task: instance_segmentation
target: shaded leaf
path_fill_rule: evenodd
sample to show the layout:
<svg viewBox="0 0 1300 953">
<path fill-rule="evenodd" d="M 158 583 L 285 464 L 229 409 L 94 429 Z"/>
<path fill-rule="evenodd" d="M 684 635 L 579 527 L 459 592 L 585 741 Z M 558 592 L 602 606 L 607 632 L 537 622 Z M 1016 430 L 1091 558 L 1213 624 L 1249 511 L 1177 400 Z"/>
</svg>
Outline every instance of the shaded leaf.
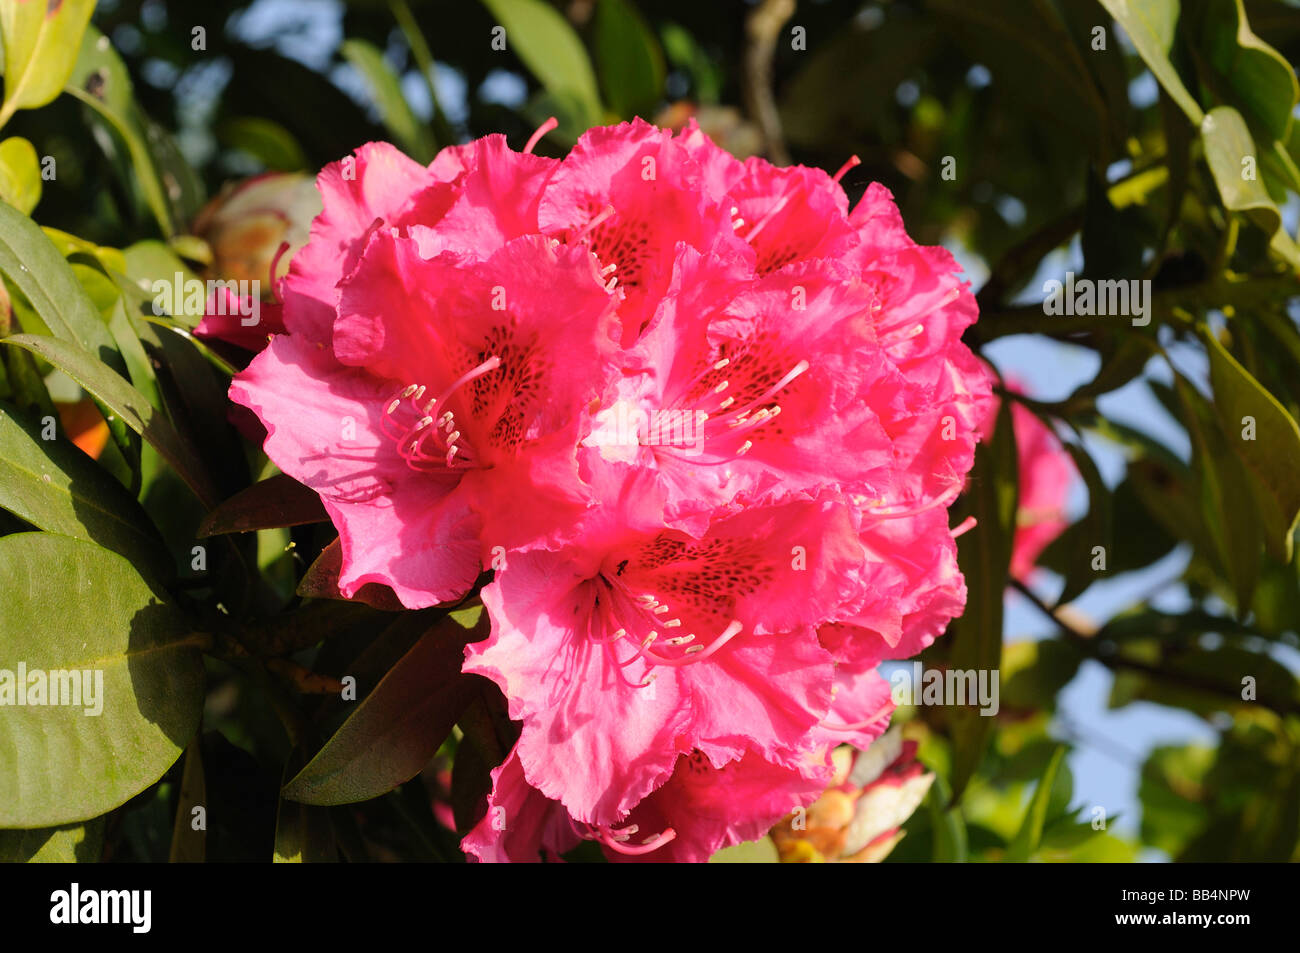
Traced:
<svg viewBox="0 0 1300 953">
<path fill-rule="evenodd" d="M 0 830 L 0 863 L 93 863 L 99 861 L 102 853 L 105 818 L 99 817 L 80 824 L 73 824 L 50 828 Z"/>
<path fill-rule="evenodd" d="M 341 542 L 337 538 L 324 548 L 318 557 L 307 570 L 297 588 L 297 594 L 304 597 L 354 601 L 388 611 L 401 611 L 404 607 L 391 588 L 377 583 L 367 583 L 360 587 L 351 600 L 346 600 L 339 589 L 338 581 L 342 564 Z"/>
<path fill-rule="evenodd" d="M 365 800 L 382 795 L 415 776 L 429 762 L 473 696 L 475 677 L 460 673 L 466 630 L 448 621 L 425 634 L 364 699 L 318 753 L 284 788 L 284 797 L 309 804 L 336 805 Z"/>
<path fill-rule="evenodd" d="M 207 811 L 207 798 L 200 739 L 196 736 L 186 749 L 168 861 L 174 863 L 203 863 L 206 851 L 206 816 L 202 828 L 196 829 L 196 819 L 193 812 L 196 807 Z"/>
<path fill-rule="evenodd" d="M 327 522 L 329 518 L 316 492 L 284 474 L 276 474 L 241 491 L 215 508 L 205 517 L 198 530 L 199 537 L 207 537 L 219 534 L 245 532 L 261 529 L 287 527 L 319 522 Z"/>
<path fill-rule="evenodd" d="M 665 70 L 663 54 L 655 37 L 633 4 L 625 0 L 598 0 L 593 25 L 593 43 L 602 88 L 607 103 L 621 118 L 628 119 L 638 115 L 647 118 L 651 116 L 663 93 Z"/>
<path fill-rule="evenodd" d="M 999 665 L 1002 651 L 1003 595 L 1007 580 L 1018 504 L 1018 468 L 1016 444 L 1008 402 L 1001 403 L 992 439 L 978 447 L 965 494 L 966 512 L 977 519 L 977 524 L 958 540 L 958 559 L 965 572 L 968 596 L 964 613 L 951 624 L 947 640 L 951 645 L 950 665 L 956 669 L 991 672 Z M 978 704 L 953 707 L 950 712 L 954 750 L 952 774 L 949 779 L 954 799 L 959 799 L 978 766 L 994 726 L 994 718 L 981 716 Z"/>
</svg>

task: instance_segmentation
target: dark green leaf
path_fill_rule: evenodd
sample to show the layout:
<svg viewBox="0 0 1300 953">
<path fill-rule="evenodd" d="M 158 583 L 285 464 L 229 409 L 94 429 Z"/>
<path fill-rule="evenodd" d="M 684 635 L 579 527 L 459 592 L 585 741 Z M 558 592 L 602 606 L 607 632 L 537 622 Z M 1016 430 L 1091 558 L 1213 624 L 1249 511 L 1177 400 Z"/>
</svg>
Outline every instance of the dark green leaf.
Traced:
<svg viewBox="0 0 1300 953">
<path fill-rule="evenodd" d="M 431 759 L 473 695 L 475 678 L 460 673 L 466 630 L 449 621 L 427 633 L 378 684 L 302 771 L 284 787 L 284 798 L 319 805 L 336 805 L 366 800 L 383 794 L 416 775 Z"/>
<path fill-rule="evenodd" d="M 200 537 L 270 528 L 288 527 L 311 523 L 328 521 L 329 517 L 316 492 L 284 474 L 277 474 L 247 488 L 224 502 L 209 513 L 199 528 Z"/>
</svg>

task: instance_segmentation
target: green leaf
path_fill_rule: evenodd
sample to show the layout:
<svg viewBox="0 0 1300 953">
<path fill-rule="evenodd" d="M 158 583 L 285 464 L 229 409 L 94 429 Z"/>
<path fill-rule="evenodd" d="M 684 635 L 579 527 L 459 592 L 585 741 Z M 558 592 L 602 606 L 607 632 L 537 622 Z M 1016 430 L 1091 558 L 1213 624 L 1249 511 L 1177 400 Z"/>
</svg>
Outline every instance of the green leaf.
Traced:
<svg viewBox="0 0 1300 953">
<path fill-rule="evenodd" d="M 416 775 L 428 763 L 474 695 L 474 678 L 460 673 L 466 631 L 450 621 L 430 630 L 403 656 L 300 773 L 284 787 L 283 797 L 310 804 L 335 805 L 367 800 L 386 793 Z"/>
<path fill-rule="evenodd" d="M 1112 496 L 1105 484 L 1090 454 L 1083 447 L 1073 444 L 1064 444 L 1087 487 L 1089 499 L 1088 509 L 1080 521 L 1071 527 L 1073 547 L 1066 575 L 1065 585 L 1057 601 L 1061 606 L 1079 597 L 1102 572 L 1094 569 L 1094 549 L 1101 546 L 1108 559 L 1113 555 L 1112 514 Z"/>
<path fill-rule="evenodd" d="M 72 444 L 63 439 L 43 440 L 39 428 L 0 402 L 0 507 L 42 530 L 96 543 L 129 559 L 165 581 L 172 573 L 161 538 L 138 502 L 111 476 Z"/>
<path fill-rule="evenodd" d="M 178 208 L 176 203 L 186 196 L 186 183 L 173 179 L 169 188 L 154 153 L 150 148 L 150 126 L 135 101 L 129 72 L 107 38 L 92 25 L 85 31 L 76 65 L 66 80 L 65 91 L 95 111 L 121 140 L 130 158 L 131 173 L 127 188 L 137 189 L 165 236 L 170 237 L 177 229 Z"/>
<path fill-rule="evenodd" d="M 1141 57 L 1163 88 L 1179 106 L 1193 124 L 1199 127 L 1204 116 L 1202 109 L 1187 89 L 1169 57 L 1179 16 L 1180 6 L 1178 0 L 1100 0 L 1101 4 L 1129 36 Z"/>
<path fill-rule="evenodd" d="M 1286 141 L 1292 119 L 1292 111 L 1300 97 L 1300 84 L 1287 60 L 1252 31 L 1242 0 L 1213 0 L 1203 5 L 1202 42 L 1209 65 L 1231 89 L 1236 106 L 1271 140 Z"/>
<path fill-rule="evenodd" d="M 309 169 L 309 162 L 301 147 L 291 133 L 277 122 L 261 117 L 232 117 L 218 124 L 214 131 L 223 145 L 241 150 L 256 158 L 269 169 L 288 172 Z"/>
<path fill-rule="evenodd" d="M 57 97 L 74 65 L 73 51 L 77 49 L 95 6 L 95 0 L 7 0 L 0 4 L 0 33 L 3 37 L 5 94 L 0 113 L 0 126 L 4 125 L 15 110 L 42 107 Z"/>
<path fill-rule="evenodd" d="M 47 533 L 19 533 L 0 539 L 0 631 L 5 632 L 0 667 L 15 674 L 1 677 L 0 691 L 15 691 L 19 665 L 25 669 L 29 704 L 8 703 L 0 723 L 0 827 L 45 827 L 86 820 L 114 809 L 155 782 L 174 763 L 197 728 L 204 697 L 204 674 L 198 637 L 184 619 L 122 557 L 89 543 Z M 30 704 L 34 672 L 90 672 L 95 697 L 88 706 Z"/>
<path fill-rule="evenodd" d="M 779 863 L 779 855 L 774 843 L 768 836 L 756 840 L 740 843 L 717 851 L 709 858 L 708 863 Z"/>
<path fill-rule="evenodd" d="M 945 808 L 950 802 L 947 785 L 943 778 L 936 774 L 935 781 L 927 795 L 933 843 L 933 861 L 940 863 L 965 863 L 968 856 L 968 834 L 961 807 L 956 805 Z"/>
<path fill-rule="evenodd" d="M 352 39 L 342 43 L 341 53 L 363 78 L 384 124 L 405 151 L 413 158 L 422 163 L 430 162 L 435 152 L 429 129 L 414 114 L 404 96 L 397 76 L 385 60 L 381 51 L 373 45 L 363 40 Z"/>
<path fill-rule="evenodd" d="M 99 817 L 81 824 L 73 824 L 56 827 L 21 830 L 0 830 L 0 863 L 91 863 L 99 861 L 102 852 L 105 818 Z"/>
<path fill-rule="evenodd" d="M 278 801 L 273 863 L 321 863 L 338 861 L 338 852 L 329 809 L 301 803 L 282 797 Z M 305 760 L 300 748 L 295 747 L 286 763 L 284 781 L 286 782 L 303 767 Z"/>
<path fill-rule="evenodd" d="M 35 149 L 29 141 L 20 137 L 11 137 L 0 142 L 0 199 L 28 216 L 39 202 L 42 190 L 42 183 L 39 160 Z"/>
<path fill-rule="evenodd" d="M 1058 746 L 1036 788 L 1020 828 L 1008 849 L 1006 860 L 1010 862 L 1025 862 L 1039 849 L 1058 775 L 1064 758 L 1065 746 Z"/>
<path fill-rule="evenodd" d="M 968 593 L 964 614 L 952 622 L 947 639 L 951 647 L 950 664 L 955 670 L 994 671 L 1000 663 L 1002 650 L 1003 594 L 1007 582 L 1018 501 L 1018 468 L 1016 442 L 1011 420 L 1009 402 L 1002 401 L 992 439 L 978 447 L 968 483 L 965 511 L 978 522 L 958 540 L 958 560 L 965 573 Z M 981 715 L 978 704 L 954 707 L 950 712 L 954 751 L 950 783 L 954 800 L 959 800 L 978 766 L 994 726 L 994 718 Z"/>
<path fill-rule="evenodd" d="M 1233 587 L 1239 615 L 1244 616 L 1250 606 L 1259 570 L 1262 530 L 1251 497 L 1250 477 L 1241 461 L 1230 449 L 1210 406 L 1195 388 L 1180 376 L 1175 376 L 1175 387 L 1185 407 L 1184 417 L 1194 449 L 1194 463 L 1200 499 L 1201 520 L 1208 529 L 1208 538 L 1221 575 Z"/>
<path fill-rule="evenodd" d="M 559 97 L 576 99 L 586 115 L 588 125 L 595 123 L 602 114 L 595 76 L 587 53 L 575 31 L 557 10 L 542 0 L 481 0 L 497 23 L 504 28 L 507 49 L 512 50 L 549 92 Z"/>
<path fill-rule="evenodd" d="M 153 447 L 188 485 L 201 503 L 210 508 L 215 504 L 216 494 L 206 474 L 198 464 L 194 454 L 167 419 L 150 405 L 147 399 L 128 383 L 80 350 L 52 338 L 23 334 L 0 339 L 0 343 L 21 347 L 43 358 L 64 372 L 97 398 Z"/>
<path fill-rule="evenodd" d="M 1002 704 L 1019 710 L 1051 709 L 1055 707 L 1058 693 L 1074 678 L 1083 660 L 1083 655 L 1073 642 L 1056 639 L 1014 642 L 1005 646 L 1001 666 L 1002 671 L 1000 696 Z"/>
<path fill-rule="evenodd" d="M 1228 617 L 1218 616 L 1199 610 L 1191 610 L 1181 614 L 1173 615 L 1154 609 L 1144 609 L 1139 611 L 1121 614 L 1110 620 L 1096 633 L 1096 640 L 1125 641 L 1140 639 L 1153 639 L 1175 643 L 1191 644 L 1200 635 L 1208 633 L 1221 634 L 1253 634 L 1253 630 Z"/>
<path fill-rule="evenodd" d="M 1212 333 L 1202 330 L 1210 362 L 1210 378 L 1214 393 L 1214 406 L 1229 446 L 1241 459 L 1258 485 L 1254 497 L 1260 508 L 1261 523 L 1270 552 L 1281 562 L 1289 563 L 1292 557 L 1293 535 L 1300 522 L 1300 427 L 1278 400 L 1229 353 Z M 1248 417 L 1253 421 L 1252 439 L 1246 439 Z"/>
<path fill-rule="evenodd" d="M 665 73 L 664 56 L 656 39 L 635 7 L 627 0 L 598 0 L 594 21 L 593 43 L 602 88 L 607 103 L 622 118 L 629 119 L 634 116 L 651 117 L 663 94 Z"/>
<path fill-rule="evenodd" d="M 48 334 L 64 342 L 69 342 L 121 374 L 126 374 L 125 365 L 115 347 L 111 336 L 95 307 L 56 247 L 34 222 L 11 206 L 0 204 L 0 270 L 30 303 L 43 326 L 39 328 L 24 327 L 25 331 Z"/>
<path fill-rule="evenodd" d="M 1142 768 L 1138 794 L 1142 805 L 1141 835 L 1144 842 L 1175 856 L 1201 830 L 1208 818 L 1207 806 L 1202 802 L 1206 775 L 1213 765 L 1215 756 L 1214 748 L 1195 745 L 1184 747 L 1158 747 L 1152 750 Z"/>
<path fill-rule="evenodd" d="M 196 829 L 197 820 L 193 812 L 195 808 L 201 808 L 205 816 L 207 808 L 207 796 L 200 740 L 196 735 L 186 749 L 168 861 L 172 863 L 203 863 L 206 851 L 206 816 L 203 817 L 203 825 Z"/>
<path fill-rule="evenodd" d="M 1206 159 L 1225 207 L 1231 211 L 1242 212 L 1270 236 L 1270 247 L 1294 267 L 1300 268 L 1300 250 L 1282 226 L 1282 215 L 1258 175 L 1258 156 L 1253 139 L 1240 113 L 1228 106 L 1219 106 L 1207 113 L 1201 124 L 1201 133 Z"/>
<path fill-rule="evenodd" d="M 261 529 L 286 527 L 328 521 L 329 517 L 317 493 L 285 474 L 276 474 L 245 489 L 211 511 L 199 527 L 198 536 L 205 537 L 219 534 L 245 532 Z"/>
<path fill-rule="evenodd" d="M 697 103 L 713 105 L 718 102 L 724 81 L 723 70 L 686 29 L 675 22 L 660 22 L 660 35 L 665 53 L 674 66 L 690 77 L 692 97 Z"/>
</svg>

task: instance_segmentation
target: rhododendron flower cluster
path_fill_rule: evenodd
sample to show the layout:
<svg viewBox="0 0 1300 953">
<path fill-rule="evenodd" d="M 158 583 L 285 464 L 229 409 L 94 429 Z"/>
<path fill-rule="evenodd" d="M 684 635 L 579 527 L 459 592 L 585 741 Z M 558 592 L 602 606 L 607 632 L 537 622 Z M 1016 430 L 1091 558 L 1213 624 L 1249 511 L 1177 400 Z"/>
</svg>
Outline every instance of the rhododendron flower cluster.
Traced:
<svg viewBox="0 0 1300 953">
<path fill-rule="evenodd" d="M 236 379 L 230 393 L 266 426 L 265 452 L 285 472 L 317 491 L 340 534 L 342 595 L 379 582 L 411 609 L 463 600 L 486 569 L 493 573 L 480 595 L 492 625 L 488 639 L 467 646 L 464 668 L 498 684 L 522 733 L 494 778 L 486 814 L 463 846 L 482 861 L 555 859 L 583 839 L 599 841 L 611 859 L 704 860 L 719 848 L 761 835 L 794 808 L 814 802 L 834 779 L 833 749 L 845 743 L 864 748 L 886 728 L 893 705 L 876 665 L 924 649 L 962 609 L 966 597 L 946 508 L 961 490 L 990 401 L 989 375 L 959 339 L 977 311 L 949 253 L 913 243 L 887 190 L 874 184 L 851 210 L 837 175 L 732 158 L 691 125 L 677 135 L 642 122 L 589 130 L 561 161 L 511 150 L 501 135 L 445 150 L 426 168 L 385 144 L 368 144 L 318 177 L 324 208 L 277 289 L 283 328 Z"/>
</svg>

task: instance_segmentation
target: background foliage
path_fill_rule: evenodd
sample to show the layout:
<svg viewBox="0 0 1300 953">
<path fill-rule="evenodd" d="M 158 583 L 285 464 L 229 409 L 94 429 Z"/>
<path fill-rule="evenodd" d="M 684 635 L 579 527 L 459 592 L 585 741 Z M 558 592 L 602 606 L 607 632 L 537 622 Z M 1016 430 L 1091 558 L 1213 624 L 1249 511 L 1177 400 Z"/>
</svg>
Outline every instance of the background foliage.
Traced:
<svg viewBox="0 0 1300 953">
<path fill-rule="evenodd" d="M 939 780 L 890 860 L 1296 859 L 1300 832 L 1300 564 L 1294 555 L 1300 492 L 1300 330 L 1296 318 L 1300 146 L 1294 61 L 1300 54 L 1300 7 L 1276 0 L 952 0 L 707 2 L 354 0 L 65 1 L 48 21 L 36 1 L 1 0 L 5 94 L 0 113 L 0 334 L 0 658 L 57 669 L 100 658 L 119 703 L 97 720 L 70 713 L 40 738 L 0 711 L 0 850 L 3 859 L 210 860 L 462 859 L 443 817 L 466 829 L 513 734 L 497 690 L 457 672 L 455 647 L 474 637 L 479 608 L 395 613 L 381 591 L 363 603 L 331 599 L 338 548 L 315 500 L 276 471 L 229 423 L 225 389 L 237 355 L 194 339 L 190 318 L 154 314 L 150 282 L 208 267 L 212 249 L 190 233 L 201 205 L 229 180 L 264 170 L 313 171 L 370 139 L 389 138 L 422 162 L 449 143 L 501 131 L 517 146 L 549 114 L 562 123 L 538 150 L 559 152 L 589 125 L 640 115 L 670 125 L 693 115 L 727 148 L 835 170 L 853 153 L 863 161 L 843 179 L 852 201 L 875 179 L 891 187 L 916 240 L 955 248 L 975 279 L 982 314 L 968 342 L 998 363 L 999 347 L 1030 337 L 1093 369 L 1073 391 L 1049 400 L 1014 395 L 1067 441 L 1087 495 L 1030 586 L 1007 580 L 1016 475 L 1009 427 L 982 449 L 965 509 L 981 521 L 961 542 L 971 604 L 926 664 L 1002 669 L 1002 709 L 995 719 L 961 708 L 910 708 L 899 713 Z M 1078 741 L 1059 713 L 1061 694 L 1082 670 L 1111 671 L 1110 705 L 1176 708 L 1204 721 L 1216 743 L 1158 746 L 1144 754 L 1135 817 L 1117 831 L 1060 754 Z M 1069 270 L 1090 278 L 1151 280 L 1152 320 L 1044 314 L 1042 283 Z M 1003 638 L 1007 586 L 1050 623 L 1040 640 Z M 1129 573 L 1151 582 L 1098 617 L 1077 607 L 1081 596 Z M 96 461 L 72 445 L 74 409 L 109 431 Z M 1146 427 L 1115 410 L 1130 400 L 1159 409 Z M 358 703 L 338 699 L 341 674 L 358 677 Z M 510 49 L 491 48 L 494 25 L 506 25 Z M 57 439 L 42 439 L 43 420 L 59 415 Z M 206 832 L 189 823 L 196 805 L 206 809 Z M 768 857 L 760 844 L 732 856 Z"/>
</svg>

